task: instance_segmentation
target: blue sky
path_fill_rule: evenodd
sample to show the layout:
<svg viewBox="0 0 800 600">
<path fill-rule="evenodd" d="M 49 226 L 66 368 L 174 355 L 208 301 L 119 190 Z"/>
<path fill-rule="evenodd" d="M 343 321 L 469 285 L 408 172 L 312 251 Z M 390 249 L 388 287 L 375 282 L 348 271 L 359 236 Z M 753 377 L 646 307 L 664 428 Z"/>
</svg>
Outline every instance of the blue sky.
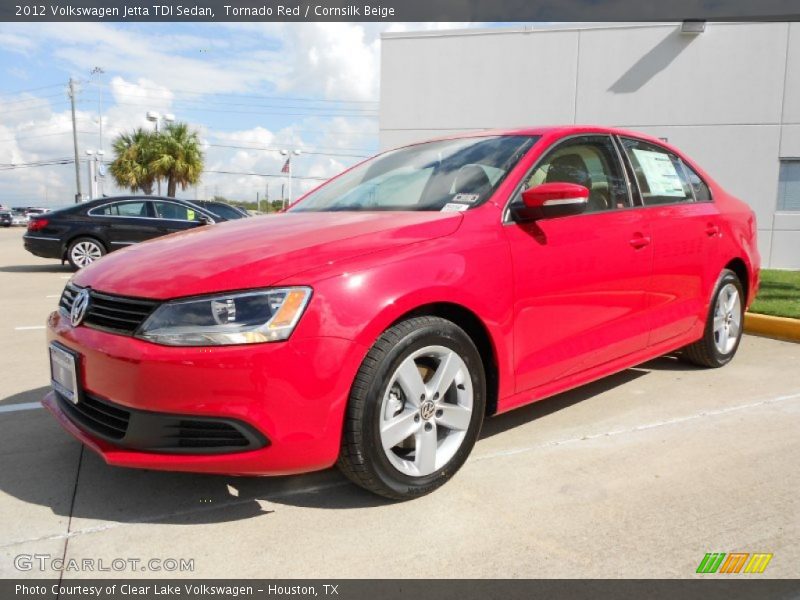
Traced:
<svg viewBox="0 0 800 600">
<path fill-rule="evenodd" d="M 263 195 L 269 181 L 271 197 L 278 197 L 284 178 L 253 177 L 244 173 L 279 174 L 284 160 L 274 149 L 301 148 L 304 152 L 294 163 L 294 174 L 309 178 L 295 180 L 295 192 L 302 191 L 377 150 L 381 31 L 463 27 L 467 24 L 279 23 L 226 24 L 118 23 L 64 23 L 0 24 L 0 203 L 7 205 L 61 205 L 71 202 L 75 186 L 73 165 L 29 166 L 72 158 L 71 122 L 66 87 L 70 76 L 80 81 L 77 106 L 80 153 L 100 148 L 99 119 L 101 101 L 106 157 L 115 134 L 137 127 L 153 127 L 145 118 L 147 110 L 173 114 L 198 129 L 205 146 L 207 170 L 200 185 L 180 195 L 204 198 L 216 194 L 238 199 L 254 199 L 257 191 Z M 108 194 L 120 193 L 107 178 L 104 191 Z M 83 187 L 86 193 L 87 165 L 81 164 Z M 95 66 L 104 69 L 101 77 L 89 75 Z"/>
</svg>

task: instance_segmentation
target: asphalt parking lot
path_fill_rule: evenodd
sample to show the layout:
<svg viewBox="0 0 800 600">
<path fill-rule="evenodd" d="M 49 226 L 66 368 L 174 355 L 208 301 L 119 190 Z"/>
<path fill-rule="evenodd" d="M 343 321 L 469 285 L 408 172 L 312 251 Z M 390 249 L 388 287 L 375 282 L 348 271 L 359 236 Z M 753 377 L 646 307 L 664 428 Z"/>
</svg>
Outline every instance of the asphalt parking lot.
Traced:
<svg viewBox="0 0 800 600">
<path fill-rule="evenodd" d="M 33 257 L 22 249 L 21 229 L 1 229 L 0 234 L 0 347 L 3 359 L 0 371 L 0 511 L 2 515 L 0 577 L 58 577 L 59 571 L 17 571 L 16 556 L 38 554 L 67 559 L 139 560 L 194 559 L 194 572 L 112 571 L 65 572 L 65 577 L 376 577 L 691 577 L 706 552 L 763 552 L 775 554 L 765 573 L 746 577 L 800 577 L 800 376 L 800 345 L 747 336 L 731 366 L 713 371 L 694 368 L 665 357 L 588 386 L 490 420 L 464 469 L 440 491 L 416 501 L 398 504 L 378 499 L 344 481 L 335 470 L 297 477 L 239 478 L 137 471 L 109 467 L 65 433 L 38 404 L 49 383 L 43 324 L 71 273 L 56 262 Z"/>
</svg>

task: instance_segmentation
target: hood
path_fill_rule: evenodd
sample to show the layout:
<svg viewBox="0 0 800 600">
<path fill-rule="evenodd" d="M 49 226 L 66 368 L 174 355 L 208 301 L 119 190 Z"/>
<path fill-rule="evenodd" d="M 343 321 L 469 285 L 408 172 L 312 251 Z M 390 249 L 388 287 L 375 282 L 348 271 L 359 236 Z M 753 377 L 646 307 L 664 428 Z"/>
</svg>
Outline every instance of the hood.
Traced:
<svg viewBox="0 0 800 600">
<path fill-rule="evenodd" d="M 289 213 L 225 222 L 159 238 L 115 252 L 77 273 L 72 280 L 75 284 L 114 294 L 157 299 L 165 299 L 231 290 L 271 286 L 289 277 L 326 264 L 332 265 L 362 255 L 448 235 L 456 231 L 463 217 L 459 213 L 425 212 L 321 212 L 317 213 Z"/>
</svg>

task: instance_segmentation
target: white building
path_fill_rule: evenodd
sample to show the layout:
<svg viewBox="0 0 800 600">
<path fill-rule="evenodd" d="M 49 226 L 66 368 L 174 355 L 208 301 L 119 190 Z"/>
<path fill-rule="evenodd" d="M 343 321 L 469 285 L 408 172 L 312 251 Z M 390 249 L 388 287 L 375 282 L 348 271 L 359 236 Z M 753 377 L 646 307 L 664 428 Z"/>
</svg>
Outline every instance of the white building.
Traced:
<svg viewBox="0 0 800 600">
<path fill-rule="evenodd" d="M 681 34 L 681 23 L 664 24 L 578 25 L 554 29 L 524 27 L 436 32 L 383 34 L 382 47 L 380 141 L 383 149 L 449 133 L 477 129 L 578 123 L 619 126 L 666 138 L 700 163 L 726 189 L 749 203 L 757 214 L 763 267 L 800 268 L 800 23 L 708 23 L 701 34 Z"/>
</svg>

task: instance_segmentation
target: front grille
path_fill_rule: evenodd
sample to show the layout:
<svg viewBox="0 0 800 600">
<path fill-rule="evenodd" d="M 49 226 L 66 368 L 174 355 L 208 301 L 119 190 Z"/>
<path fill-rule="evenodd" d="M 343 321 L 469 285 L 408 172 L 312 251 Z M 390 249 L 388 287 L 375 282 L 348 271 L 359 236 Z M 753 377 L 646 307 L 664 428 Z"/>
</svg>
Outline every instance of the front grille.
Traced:
<svg viewBox="0 0 800 600">
<path fill-rule="evenodd" d="M 132 335 L 140 326 L 158 305 L 157 301 L 113 295 L 90 290 L 90 300 L 83 324 L 94 328 L 127 335 Z M 71 309 L 75 296 L 82 289 L 70 284 L 65 287 L 58 306 L 68 315 Z"/>
<path fill-rule="evenodd" d="M 268 445 L 269 441 L 255 429 L 243 422 L 233 419 L 202 417 L 145 411 L 123 407 L 91 394 L 83 393 L 78 403 L 74 404 L 56 392 L 60 406 L 69 419 L 84 431 L 122 447 L 143 451 L 188 454 L 205 454 L 238 452 L 256 449 Z"/>
<path fill-rule="evenodd" d="M 127 432 L 130 419 L 130 412 L 119 407 L 105 402 L 85 393 L 76 405 L 57 394 L 63 409 L 71 419 L 83 428 L 103 438 L 113 440 L 122 440 Z"/>
</svg>

